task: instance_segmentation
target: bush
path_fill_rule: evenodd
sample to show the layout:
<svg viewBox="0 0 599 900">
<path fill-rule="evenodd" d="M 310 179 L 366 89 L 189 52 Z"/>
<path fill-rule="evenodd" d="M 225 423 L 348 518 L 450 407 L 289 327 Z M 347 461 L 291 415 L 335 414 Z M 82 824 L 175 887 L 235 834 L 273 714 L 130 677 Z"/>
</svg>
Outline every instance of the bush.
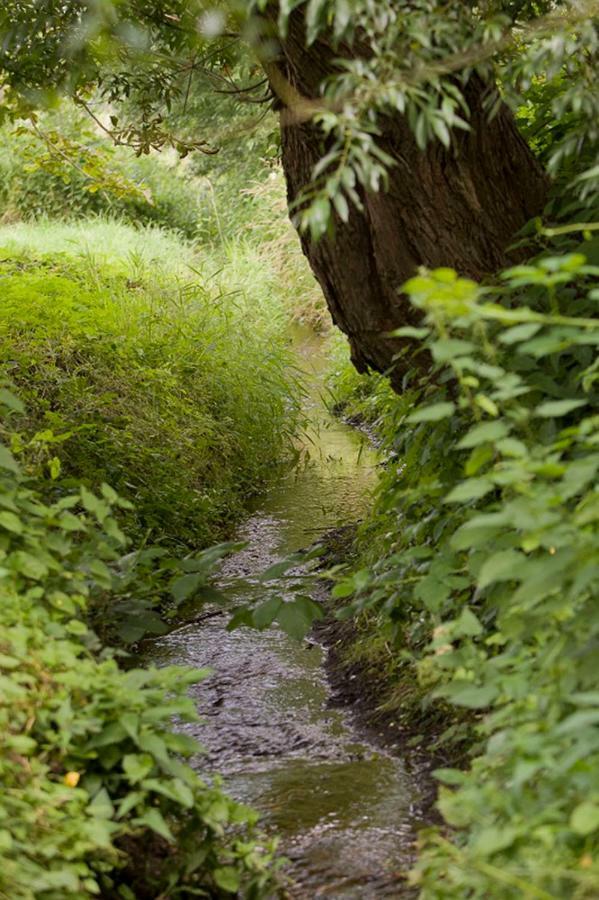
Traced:
<svg viewBox="0 0 599 900">
<path fill-rule="evenodd" d="M 469 713 L 469 727 L 476 741 L 469 770 L 439 769 L 441 812 L 454 830 L 450 838 L 434 829 L 423 835 L 421 855 L 413 877 L 425 898 L 596 897 L 599 890 L 599 686 L 595 652 L 599 634 L 596 604 L 599 585 L 597 363 L 596 268 L 587 264 L 583 252 L 594 252 L 588 241 L 579 252 L 542 256 L 533 263 L 508 270 L 497 288 L 483 288 L 445 268 L 410 280 L 405 289 L 424 316 L 423 328 L 403 328 L 400 333 L 429 349 L 436 366 L 434 382 L 397 398 L 387 433 L 390 461 L 383 478 L 377 512 L 364 531 L 363 568 L 335 589 L 339 597 L 354 594 L 353 608 L 377 615 L 380 624 L 392 633 L 403 659 L 411 658 L 413 675 L 433 699 Z M 445 737 L 463 736 L 464 723 Z"/>
<path fill-rule="evenodd" d="M 240 890 L 247 898 L 268 894 L 272 848 L 255 843 L 255 813 L 225 797 L 217 783 L 209 784 L 181 760 L 199 751 L 192 739 L 172 731 L 173 716 L 191 720 L 197 714 L 185 690 L 206 673 L 178 668 L 120 670 L 110 649 L 101 649 L 87 622 L 89 606 L 98 594 L 110 593 L 111 572 L 124 552 L 126 543 L 113 515 L 123 502 L 105 485 L 99 498 L 82 488 L 51 501 L 25 477 L 8 444 L 18 444 L 22 460 L 32 451 L 21 436 L 11 434 L 6 417 L 22 415 L 21 403 L 4 385 L 0 391 L 0 559 L 0 726 L 2 733 L 0 814 L 0 894 L 18 900 L 106 897 L 230 896 Z"/>
<path fill-rule="evenodd" d="M 173 230 L 190 239 L 196 236 L 200 222 L 206 215 L 201 191 L 190 186 L 190 177 L 183 175 L 177 161 L 169 163 L 159 155 L 136 157 L 129 148 L 115 147 L 80 114 L 66 106 L 57 114 L 46 116 L 43 125 L 53 148 L 25 127 L 16 131 L 3 128 L 2 135 L 4 153 L 0 165 L 0 213 L 8 219 L 34 220 L 43 217 L 65 220 L 88 218 L 94 215 L 109 215 L 135 225 L 156 225 Z"/>
<path fill-rule="evenodd" d="M 96 260 L 76 255 L 37 256 L 30 251 L 17 252 L 14 243 L 0 263 L 3 302 L 0 311 L 0 362 L 20 389 L 29 411 L 18 426 L 54 440 L 58 488 L 80 483 L 95 490 L 105 481 L 136 506 L 134 511 L 120 513 L 129 534 L 202 547 L 227 533 L 286 452 L 296 423 L 293 391 L 284 372 L 287 362 L 286 339 L 272 297 L 238 295 L 229 283 L 230 297 L 207 289 L 200 275 L 185 278 L 138 263 Z M 29 239 L 35 248 L 37 229 L 29 229 Z M 41 246 L 53 228 L 41 230 Z M 93 244 L 94 228 L 88 225 L 87 238 Z M 130 232 L 119 229 L 125 246 Z"/>
</svg>

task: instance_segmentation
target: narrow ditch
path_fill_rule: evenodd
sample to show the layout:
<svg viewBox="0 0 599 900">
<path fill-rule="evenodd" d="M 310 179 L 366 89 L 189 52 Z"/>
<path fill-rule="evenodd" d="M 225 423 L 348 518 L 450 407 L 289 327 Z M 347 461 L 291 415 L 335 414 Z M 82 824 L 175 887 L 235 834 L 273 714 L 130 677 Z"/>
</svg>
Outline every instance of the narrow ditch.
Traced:
<svg viewBox="0 0 599 900">
<path fill-rule="evenodd" d="M 228 633 L 223 615 L 188 624 L 153 642 L 144 655 L 147 662 L 160 665 L 180 664 L 214 669 L 210 678 L 192 689 L 203 722 L 183 727 L 203 744 L 206 752 L 197 762 L 200 767 L 221 775 L 230 794 L 260 810 L 265 827 L 281 836 L 280 850 L 288 858 L 289 898 L 369 898 L 410 896 L 403 877 L 411 855 L 422 791 L 419 779 L 399 755 L 380 747 L 359 729 L 348 710 L 334 706 L 333 691 L 325 672 L 325 649 L 314 640 L 298 644 L 274 627 L 262 632 L 243 628 Z M 279 479 L 240 530 L 239 537 L 248 547 L 224 563 L 220 576 L 223 586 L 242 575 L 249 591 L 259 574 L 280 558 L 308 545 L 329 529 L 359 519 L 367 509 L 375 479 L 376 452 L 360 433 L 330 416 L 321 397 L 327 350 L 325 342 L 306 331 L 296 343 L 300 366 L 309 373 L 310 387 L 305 409 L 313 426 L 305 441 L 303 465 Z"/>
</svg>

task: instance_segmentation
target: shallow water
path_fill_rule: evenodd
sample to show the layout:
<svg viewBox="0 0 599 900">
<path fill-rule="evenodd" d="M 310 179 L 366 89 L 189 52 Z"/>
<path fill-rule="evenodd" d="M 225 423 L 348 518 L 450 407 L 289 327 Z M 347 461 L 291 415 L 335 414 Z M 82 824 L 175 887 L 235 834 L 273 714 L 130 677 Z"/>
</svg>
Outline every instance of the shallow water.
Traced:
<svg viewBox="0 0 599 900">
<path fill-rule="evenodd" d="M 407 896 L 400 877 L 408 864 L 419 787 L 400 759 L 380 750 L 357 732 L 347 711 L 331 707 L 331 691 L 323 668 L 324 650 L 312 641 L 296 643 L 275 627 L 263 632 L 243 628 L 228 633 L 225 616 L 218 616 L 186 625 L 155 641 L 149 651 L 151 662 L 213 668 L 214 674 L 191 690 L 204 720 L 200 724 L 186 725 L 184 730 L 198 738 L 207 751 L 197 764 L 223 775 L 229 793 L 261 810 L 265 827 L 281 835 L 281 849 L 289 860 L 290 898 L 367 898 Z M 298 344 L 299 363 L 310 375 L 310 388 L 305 407 L 313 426 L 305 441 L 304 463 L 275 483 L 238 534 L 249 546 L 223 565 L 220 578 L 224 586 L 241 574 L 249 583 L 277 559 L 309 545 L 327 529 L 359 519 L 368 505 L 378 457 L 360 433 L 330 417 L 320 396 L 327 344 L 305 333 Z"/>
</svg>

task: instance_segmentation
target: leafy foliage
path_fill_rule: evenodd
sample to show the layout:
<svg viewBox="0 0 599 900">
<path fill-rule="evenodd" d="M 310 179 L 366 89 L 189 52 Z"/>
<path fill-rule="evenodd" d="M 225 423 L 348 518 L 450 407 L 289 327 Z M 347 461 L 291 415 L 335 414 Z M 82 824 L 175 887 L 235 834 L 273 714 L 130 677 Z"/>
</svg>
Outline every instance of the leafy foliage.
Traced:
<svg viewBox="0 0 599 900">
<path fill-rule="evenodd" d="M 254 842 L 256 814 L 225 797 L 217 783 L 210 785 L 181 760 L 200 751 L 194 741 L 172 731 L 172 718 L 195 719 L 196 713 L 186 688 L 204 677 L 206 672 L 175 668 L 121 670 L 111 650 L 101 647 L 87 620 L 95 595 L 110 591 L 110 568 L 126 544 L 113 514 L 124 502 L 105 485 L 99 497 L 82 488 L 53 500 L 23 475 L 18 459 L 10 450 L 10 419 L 22 414 L 22 404 L 5 384 L 1 389 L 2 418 L 0 452 L 0 721 L 3 737 L 0 771 L 2 781 L 0 847 L 0 892 L 24 900 L 98 895 L 132 897 L 131 883 L 143 895 L 187 896 L 197 893 L 227 897 L 241 889 L 247 897 L 260 897 L 268 890 L 272 847 Z M 136 848 L 144 847 L 144 861 L 131 865 Z"/>
<path fill-rule="evenodd" d="M 321 98 L 296 97 L 290 85 L 280 83 L 278 91 L 292 119 L 311 119 L 322 134 L 322 156 L 314 168 L 311 184 L 298 213 L 300 225 L 316 239 L 329 228 L 333 210 L 345 221 L 352 205 L 362 207 L 362 191 L 379 191 L 393 162 L 376 143 L 382 119 L 389 115 L 403 115 L 420 148 L 436 140 L 449 151 L 455 143 L 457 132 L 470 129 L 466 86 L 473 71 L 491 83 L 498 74 L 505 98 L 517 109 L 531 87 L 541 88 L 538 121 L 569 123 L 567 128 L 556 127 L 544 154 L 551 173 L 568 172 L 573 158 L 580 162 L 571 187 L 581 197 L 589 195 L 596 170 L 597 96 L 594 87 L 597 47 L 596 0 L 578 4 L 500 1 L 482 4 L 452 3 L 441 8 L 432 0 L 412 2 L 325 0 L 278 4 L 278 9 L 262 0 L 214 7 L 213 3 L 104 3 L 97 7 L 80 1 L 66 8 L 50 3 L 32 5 L 14 0 L 4 5 L 0 26 L 5 38 L 1 64 L 9 90 L 3 104 L 8 115 L 24 115 L 60 90 L 77 97 L 85 105 L 91 83 L 99 86 L 103 99 L 112 104 L 126 102 L 138 111 L 113 124 L 114 139 L 132 144 L 141 155 L 154 147 L 173 146 L 185 154 L 195 145 L 210 150 L 215 118 L 205 103 L 194 130 L 186 128 L 176 137 L 170 111 L 175 104 L 186 117 L 189 98 L 198 83 L 251 100 L 253 88 L 263 100 L 264 82 L 230 33 L 241 35 L 272 78 L 279 37 L 285 37 L 291 15 L 303 14 L 308 46 L 324 36 L 338 56 L 338 71 L 321 86 Z M 490 116 L 501 96 L 491 87 L 487 95 Z M 229 82 L 229 72 L 239 66 L 240 83 Z"/>
<path fill-rule="evenodd" d="M 366 565 L 335 589 L 339 597 L 354 593 L 353 609 L 372 612 L 391 626 L 397 646 L 411 658 L 415 674 L 431 696 L 475 713 L 472 723 L 479 747 L 468 771 L 441 770 L 440 810 L 456 831 L 451 842 L 434 830 L 426 836 L 414 877 L 425 897 L 595 897 L 598 888 L 597 671 L 593 658 L 599 624 L 595 610 L 598 589 L 597 476 L 597 370 L 596 267 L 588 264 L 580 251 L 542 257 L 504 272 L 501 284 L 484 288 L 445 269 L 418 275 L 405 288 L 426 319 L 421 329 L 402 329 L 403 337 L 425 344 L 435 363 L 435 383 L 398 399 L 385 431 L 391 457 L 380 487 L 378 509 L 364 533 Z"/>
<path fill-rule="evenodd" d="M 176 167 L 155 156 L 136 158 L 130 149 L 114 146 L 85 115 L 64 104 L 59 110 L 35 119 L 32 126 L 5 127 L 3 131 L 4 154 L 0 164 L 1 178 L 2 215 L 8 220 L 23 219 L 28 220 L 46 216 L 58 219 L 78 219 L 100 214 L 113 216 L 134 224 L 156 224 L 176 231 L 188 238 L 194 238 L 206 213 L 200 190 L 190 191 L 188 183 Z"/>
</svg>

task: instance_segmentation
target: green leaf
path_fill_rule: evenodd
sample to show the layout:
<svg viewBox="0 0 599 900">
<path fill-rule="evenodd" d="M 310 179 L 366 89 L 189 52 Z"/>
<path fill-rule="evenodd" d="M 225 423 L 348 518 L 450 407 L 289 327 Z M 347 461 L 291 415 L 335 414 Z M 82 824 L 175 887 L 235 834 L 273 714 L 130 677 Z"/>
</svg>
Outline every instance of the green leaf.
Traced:
<svg viewBox="0 0 599 900">
<path fill-rule="evenodd" d="M 507 425 L 501 421 L 493 421 L 479 424 L 473 427 L 460 441 L 457 446 L 462 449 L 471 448 L 483 443 L 497 441 L 507 436 L 509 429 Z"/>
<path fill-rule="evenodd" d="M 456 633 L 462 636 L 478 636 L 483 632 L 483 628 L 480 622 L 474 613 L 469 608 L 465 607 L 456 623 L 457 629 Z"/>
<path fill-rule="evenodd" d="M 445 784 L 452 785 L 459 785 L 464 783 L 467 777 L 464 772 L 456 769 L 444 768 L 433 770 L 432 775 L 438 780 Z"/>
<path fill-rule="evenodd" d="M 454 704 L 468 708 L 476 709 L 487 707 L 494 700 L 498 693 L 497 688 L 493 685 L 476 686 L 470 683 L 453 682 L 437 692 L 439 696 L 444 696 L 449 698 Z"/>
<path fill-rule="evenodd" d="M 18 551 L 11 555 L 11 564 L 15 569 L 26 577 L 35 580 L 41 580 L 47 576 L 48 572 L 48 567 L 41 559 L 25 551 Z"/>
<path fill-rule="evenodd" d="M 21 414 L 25 412 L 25 408 L 21 400 L 12 392 L 5 388 L 0 388 L 0 406 L 4 406 L 12 410 Z"/>
<path fill-rule="evenodd" d="M 439 340 L 432 344 L 431 348 L 432 354 L 435 360 L 442 363 L 449 361 L 454 358 L 473 353 L 476 349 L 475 345 L 468 341 L 446 338 L 448 339 Z"/>
<path fill-rule="evenodd" d="M 511 344 L 526 340 L 530 338 L 539 331 L 542 326 L 537 323 L 525 323 L 508 329 L 499 335 L 499 342 L 506 344 Z"/>
<path fill-rule="evenodd" d="M 475 853 L 479 855 L 489 856 L 499 851 L 511 846 L 519 835 L 518 829 L 514 827 L 500 827 L 490 826 L 480 830 L 475 836 L 472 847 Z"/>
<path fill-rule="evenodd" d="M 509 549 L 510 550 L 500 551 L 490 556 L 483 564 L 479 572 L 478 579 L 478 585 L 481 589 L 494 582 L 501 581 L 507 581 L 515 579 L 523 561 L 526 559 L 522 554 L 515 550 Z"/>
<path fill-rule="evenodd" d="M 181 603 L 193 596 L 205 582 L 205 575 L 202 571 L 198 573 L 192 573 L 181 576 L 175 579 L 170 586 L 170 593 L 177 602 Z"/>
<path fill-rule="evenodd" d="M 570 821 L 571 828 L 579 835 L 586 836 L 598 830 L 599 828 L 599 805 L 590 801 L 582 801 L 574 810 L 571 816 Z"/>
<path fill-rule="evenodd" d="M 448 417 L 455 411 L 455 404 L 452 402 L 440 402 L 426 407 L 421 408 L 412 413 L 407 417 L 407 421 L 413 423 L 438 421 Z"/>
<path fill-rule="evenodd" d="M 0 467 L 18 474 L 20 470 L 18 465 L 11 452 L 2 444 L 0 444 Z"/>
<path fill-rule="evenodd" d="M 282 603 L 277 615 L 276 619 L 283 630 L 291 637 L 297 640 L 302 640 L 309 631 L 313 623 L 315 616 L 310 616 L 306 611 L 305 607 L 295 602 L 290 602 Z"/>
<path fill-rule="evenodd" d="M 568 400 L 549 401 L 538 406 L 535 411 L 535 415 L 541 417 L 557 417 L 568 414 L 570 412 L 587 404 L 587 400 L 576 400 L 572 399 Z"/>
<path fill-rule="evenodd" d="M 271 597 L 258 606 L 253 610 L 252 617 L 254 626 L 261 630 L 270 626 L 275 619 L 283 602 L 280 597 Z"/>
<path fill-rule="evenodd" d="M 464 481 L 453 489 L 444 499 L 444 503 L 459 503 L 477 499 L 484 496 L 496 487 L 490 480 L 483 478 L 473 478 Z"/>
<path fill-rule="evenodd" d="M 9 511 L 2 511 L 0 514 L 0 527 L 4 528 L 4 529 L 16 534 L 21 534 L 24 528 L 23 523 L 17 515 Z"/>
<path fill-rule="evenodd" d="M 220 889 L 233 894 L 239 890 L 240 884 L 240 875 L 237 869 L 230 866 L 215 869 L 213 875 L 215 882 Z"/>
<path fill-rule="evenodd" d="M 114 815 L 114 807 L 110 797 L 106 788 L 101 788 L 92 800 L 88 807 L 89 812 L 95 817 L 103 819 L 111 819 Z"/>
<path fill-rule="evenodd" d="M 131 784 L 135 784 L 143 779 L 151 772 L 155 765 L 154 760 L 150 754 L 128 754 L 123 757 L 122 765 L 128 780 Z"/>
<path fill-rule="evenodd" d="M 174 843 L 174 837 L 160 811 L 156 808 L 152 808 L 141 816 L 133 819 L 132 824 L 146 826 L 169 842 Z"/>
</svg>

